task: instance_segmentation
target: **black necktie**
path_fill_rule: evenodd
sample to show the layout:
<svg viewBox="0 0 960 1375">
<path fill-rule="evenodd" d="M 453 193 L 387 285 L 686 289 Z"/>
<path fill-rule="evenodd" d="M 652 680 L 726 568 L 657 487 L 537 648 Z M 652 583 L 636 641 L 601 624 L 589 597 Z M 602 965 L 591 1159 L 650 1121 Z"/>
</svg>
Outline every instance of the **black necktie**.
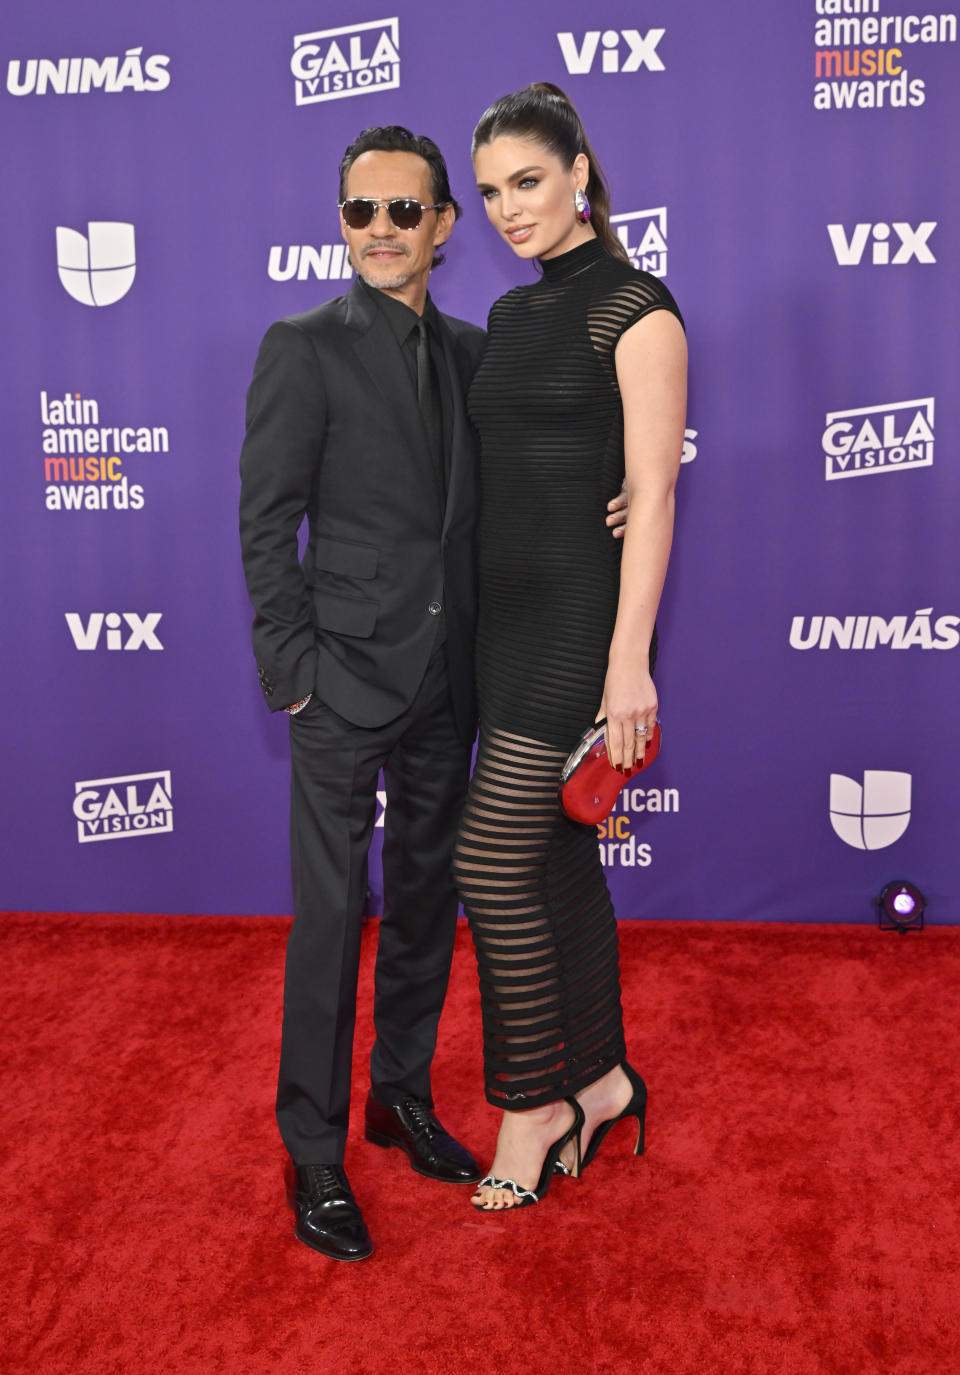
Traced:
<svg viewBox="0 0 960 1375">
<path fill-rule="evenodd" d="M 431 458 L 440 484 L 441 496 L 445 501 L 445 471 L 442 414 L 438 382 L 431 354 L 427 322 L 422 317 L 417 323 L 417 387 L 418 399 L 427 432 Z"/>
</svg>

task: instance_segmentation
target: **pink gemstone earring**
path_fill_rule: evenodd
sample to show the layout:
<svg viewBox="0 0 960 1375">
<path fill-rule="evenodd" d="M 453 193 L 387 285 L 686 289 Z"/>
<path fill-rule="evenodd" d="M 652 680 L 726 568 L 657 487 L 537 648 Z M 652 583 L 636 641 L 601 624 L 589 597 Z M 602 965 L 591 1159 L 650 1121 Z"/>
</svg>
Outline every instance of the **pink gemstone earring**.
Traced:
<svg viewBox="0 0 960 1375">
<path fill-rule="evenodd" d="M 577 219 L 583 223 L 588 223 L 590 219 L 591 213 L 590 205 L 583 188 L 577 188 L 575 194 L 574 201 Z"/>
</svg>

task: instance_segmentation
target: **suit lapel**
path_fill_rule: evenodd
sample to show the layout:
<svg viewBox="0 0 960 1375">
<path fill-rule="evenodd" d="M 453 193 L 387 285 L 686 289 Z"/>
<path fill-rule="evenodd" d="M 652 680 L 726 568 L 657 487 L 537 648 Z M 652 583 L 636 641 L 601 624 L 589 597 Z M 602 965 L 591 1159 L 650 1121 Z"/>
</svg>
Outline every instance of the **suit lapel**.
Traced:
<svg viewBox="0 0 960 1375">
<path fill-rule="evenodd" d="M 348 295 L 346 322 L 352 332 L 353 347 L 378 394 L 395 418 L 398 430 L 417 472 L 429 482 L 431 491 L 436 491 L 436 478 L 423 419 L 404 363 L 389 325 L 374 301 L 370 300 L 361 285 L 355 282 Z"/>
</svg>

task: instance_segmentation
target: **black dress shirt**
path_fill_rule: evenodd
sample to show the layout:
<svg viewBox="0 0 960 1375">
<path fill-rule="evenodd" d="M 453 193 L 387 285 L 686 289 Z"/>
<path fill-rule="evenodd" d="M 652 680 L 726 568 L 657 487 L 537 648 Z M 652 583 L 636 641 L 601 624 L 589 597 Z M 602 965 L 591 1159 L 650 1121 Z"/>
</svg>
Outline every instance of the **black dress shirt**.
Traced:
<svg viewBox="0 0 960 1375">
<path fill-rule="evenodd" d="M 413 394 L 417 396 L 417 328 L 420 318 L 414 310 L 398 299 L 371 286 L 360 277 L 360 285 L 375 301 L 388 323 L 399 347 L 410 381 Z M 439 332 L 439 313 L 428 293 L 422 317 L 427 324 L 431 356 L 438 384 L 442 417 L 443 455 L 443 469 L 449 479 L 453 421 L 453 399 Z M 442 495 L 445 502 L 445 491 Z"/>
</svg>

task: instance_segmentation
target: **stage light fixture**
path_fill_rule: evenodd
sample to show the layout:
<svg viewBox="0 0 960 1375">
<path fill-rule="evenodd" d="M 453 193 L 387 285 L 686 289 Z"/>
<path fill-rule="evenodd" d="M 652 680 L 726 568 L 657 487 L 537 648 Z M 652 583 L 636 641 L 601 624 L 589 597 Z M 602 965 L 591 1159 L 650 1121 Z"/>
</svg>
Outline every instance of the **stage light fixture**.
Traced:
<svg viewBox="0 0 960 1375">
<path fill-rule="evenodd" d="M 924 926 L 924 915 L 927 899 L 915 885 L 905 880 L 894 880 L 885 886 L 876 900 L 878 907 L 878 922 L 881 929 L 898 931 L 902 933 L 911 930 L 922 930 Z"/>
</svg>

